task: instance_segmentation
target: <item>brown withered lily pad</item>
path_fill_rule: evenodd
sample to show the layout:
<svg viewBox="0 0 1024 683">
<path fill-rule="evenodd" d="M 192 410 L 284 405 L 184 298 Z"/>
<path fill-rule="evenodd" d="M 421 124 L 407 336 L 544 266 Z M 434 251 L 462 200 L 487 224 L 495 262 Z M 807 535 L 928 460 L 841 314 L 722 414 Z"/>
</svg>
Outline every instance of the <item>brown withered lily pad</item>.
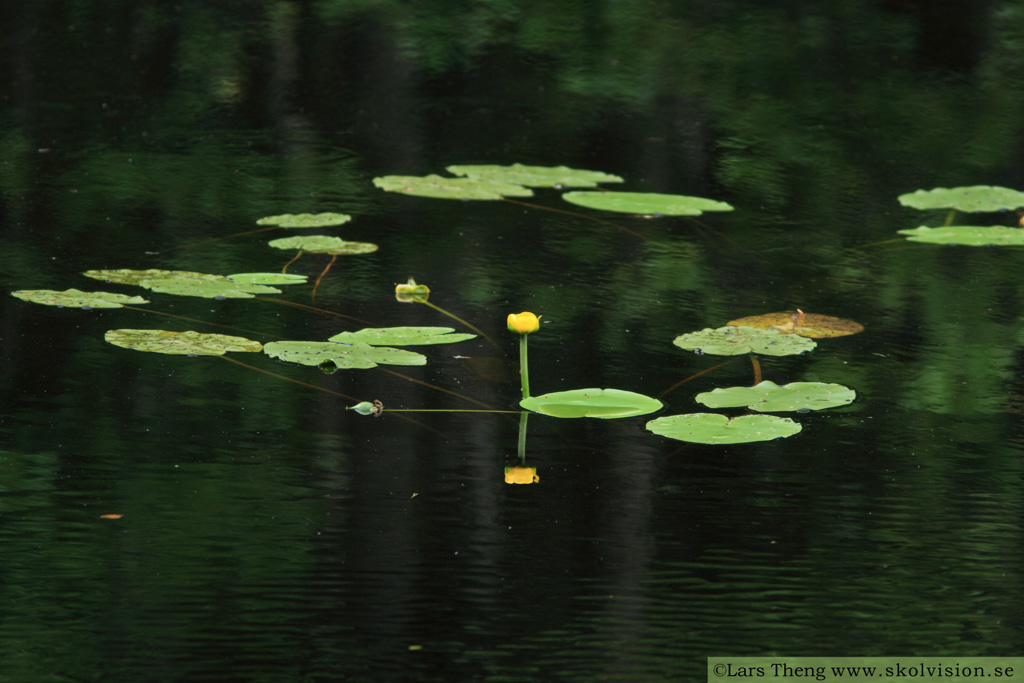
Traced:
<svg viewBox="0 0 1024 683">
<path fill-rule="evenodd" d="M 823 338 L 844 336 L 858 333 L 864 330 L 863 325 L 851 320 L 825 315 L 809 313 L 797 309 L 795 310 L 778 312 L 746 317 L 730 321 L 728 325 L 753 327 L 760 329 L 774 329 L 784 333 L 789 333 L 810 338 Z"/>
</svg>

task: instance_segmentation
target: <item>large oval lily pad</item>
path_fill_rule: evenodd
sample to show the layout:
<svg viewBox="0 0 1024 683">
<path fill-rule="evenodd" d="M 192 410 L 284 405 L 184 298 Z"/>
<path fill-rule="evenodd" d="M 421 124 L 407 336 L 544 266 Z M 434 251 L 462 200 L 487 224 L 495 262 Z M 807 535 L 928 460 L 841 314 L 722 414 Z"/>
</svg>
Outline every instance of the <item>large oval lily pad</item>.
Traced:
<svg viewBox="0 0 1024 683">
<path fill-rule="evenodd" d="M 820 410 L 845 405 L 852 403 L 856 396 L 856 391 L 842 385 L 817 382 L 796 382 L 781 386 L 769 381 L 764 381 L 753 387 L 741 387 L 717 388 L 710 392 L 701 393 L 696 396 L 696 401 L 710 408 L 745 407 L 758 412 L 777 412 L 807 410 Z"/>
<path fill-rule="evenodd" d="M 614 389 L 594 389 L 590 388 L 556 392 L 524 399 L 520 402 L 520 406 L 528 410 L 550 416 L 562 418 L 575 418 L 586 417 L 606 419 L 621 418 L 649 414 L 662 408 L 663 404 L 656 399 L 632 392 Z"/>
<path fill-rule="evenodd" d="M 791 311 L 784 311 L 740 318 L 726 323 L 732 326 L 743 326 L 761 329 L 775 329 L 783 333 L 789 333 L 812 338 L 821 338 L 836 337 L 854 334 L 864 331 L 864 326 L 854 321 L 831 316 L 809 313 L 805 314 L 798 309 Z"/>
<path fill-rule="evenodd" d="M 243 273 L 228 275 L 227 278 L 235 283 L 243 284 L 266 285 L 278 285 L 301 284 L 306 283 L 308 279 L 306 275 L 283 273 L 278 272 L 276 273 Z"/>
<path fill-rule="evenodd" d="M 105 292 L 86 292 L 71 288 L 63 291 L 49 290 L 21 290 L 10 293 L 15 297 L 27 301 L 40 304 L 59 307 L 69 307 L 86 309 L 101 308 L 121 308 L 125 305 L 142 304 L 150 303 L 146 299 L 136 296 Z"/>
<path fill-rule="evenodd" d="M 951 188 L 937 188 L 930 190 L 920 190 L 899 196 L 898 200 L 902 205 L 921 210 L 938 209 L 953 209 L 964 212 L 993 212 L 1005 209 L 1013 209 L 1024 207 L 1024 193 L 1004 187 L 994 186 L 964 186 Z"/>
<path fill-rule="evenodd" d="M 410 176 L 387 176 L 374 178 L 373 182 L 375 186 L 386 191 L 418 196 L 448 199 L 498 200 L 504 197 L 528 197 L 533 195 L 532 190 L 517 184 L 474 178 L 449 178 L 432 174 L 424 177 Z"/>
<path fill-rule="evenodd" d="M 454 333 L 454 329 L 449 327 L 393 327 L 389 328 L 369 328 L 354 332 L 343 332 L 329 338 L 331 342 L 354 344 L 360 342 L 375 346 L 432 345 L 437 344 L 453 343 L 475 338 L 475 334 L 461 333 Z"/>
<path fill-rule="evenodd" d="M 621 177 L 603 172 L 573 169 L 565 166 L 548 167 L 523 165 L 517 163 L 509 166 L 487 165 L 457 165 L 449 166 L 445 169 L 454 175 L 515 184 L 530 187 L 596 187 L 598 183 L 613 183 L 624 182 Z"/>
<path fill-rule="evenodd" d="M 697 216 L 706 211 L 732 211 L 733 207 L 726 203 L 703 198 L 669 194 L 621 192 L 574 191 L 563 194 L 563 198 L 570 203 L 595 209 L 632 214 L 655 215 Z"/>
<path fill-rule="evenodd" d="M 154 292 L 183 296 L 191 296 L 205 298 L 253 298 L 255 294 L 268 294 L 281 293 L 281 290 L 267 286 L 232 282 L 226 278 L 222 280 L 192 279 L 173 279 L 162 278 L 154 280 L 142 280 L 137 284 Z"/>
<path fill-rule="evenodd" d="M 86 271 L 82 275 L 95 279 L 118 284 L 139 285 L 142 280 L 171 279 L 194 279 L 225 280 L 225 276 L 189 271 L 180 271 L 157 269 L 134 270 L 130 269 L 99 269 Z"/>
<path fill-rule="evenodd" d="M 320 253 L 332 255 L 355 255 L 375 252 L 379 248 L 377 244 L 358 242 L 350 242 L 334 236 L 318 235 L 297 236 L 269 241 L 269 246 L 280 249 L 297 249 L 312 253 Z"/>
<path fill-rule="evenodd" d="M 978 246 L 1024 246 L 1024 229 L 1007 227 L 949 226 L 932 228 L 924 226 L 913 229 L 900 230 L 899 233 L 906 235 L 909 241 L 949 245 Z"/>
<path fill-rule="evenodd" d="M 685 334 L 674 339 L 673 344 L 684 349 L 706 354 L 731 356 L 752 353 L 775 356 L 796 355 L 814 349 L 817 345 L 812 339 L 792 334 L 785 334 L 777 330 L 730 325 L 715 329 L 708 328 L 702 331 Z"/>
<path fill-rule="evenodd" d="M 375 347 L 365 343 L 347 344 L 332 342 L 285 341 L 268 343 L 264 347 L 264 352 L 270 357 L 309 366 L 316 366 L 331 371 L 338 369 L 366 369 L 373 368 L 380 364 L 416 366 L 426 364 L 426 357 L 418 353 L 387 347 Z"/>
<path fill-rule="evenodd" d="M 711 413 L 694 413 L 661 417 L 647 423 L 646 428 L 657 435 L 682 441 L 715 445 L 747 443 L 765 441 L 788 437 L 801 432 L 801 425 L 788 418 L 765 415 L 747 415 L 730 419 L 723 415 Z"/>
<path fill-rule="evenodd" d="M 125 348 L 141 351 L 167 354 L 188 355 L 220 356 L 227 352 L 258 352 L 263 348 L 260 342 L 241 337 L 218 334 L 208 334 L 191 331 L 179 332 L 148 329 L 117 329 L 107 331 L 104 338 L 109 343 Z"/>
<path fill-rule="evenodd" d="M 190 271 L 180 271 L 156 269 L 136 270 L 126 269 L 114 270 L 90 270 L 82 274 L 89 277 L 110 282 L 139 286 L 161 293 L 209 298 L 251 298 L 256 294 L 272 294 L 281 293 L 278 289 L 264 285 L 235 281 L 226 276 Z"/>
<path fill-rule="evenodd" d="M 275 226 L 294 229 L 307 229 L 340 225 L 348 222 L 353 218 L 349 215 L 334 213 L 320 213 L 316 214 L 302 213 L 300 214 L 284 214 L 265 217 L 256 221 L 257 225 Z"/>
</svg>

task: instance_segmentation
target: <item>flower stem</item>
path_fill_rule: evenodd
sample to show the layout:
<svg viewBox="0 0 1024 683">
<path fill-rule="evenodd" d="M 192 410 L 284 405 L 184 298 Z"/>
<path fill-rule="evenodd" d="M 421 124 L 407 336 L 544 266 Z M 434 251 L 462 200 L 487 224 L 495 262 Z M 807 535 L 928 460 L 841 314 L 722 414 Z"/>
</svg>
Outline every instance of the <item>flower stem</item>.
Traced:
<svg viewBox="0 0 1024 683">
<path fill-rule="evenodd" d="M 528 334 L 520 334 L 520 370 L 523 398 L 530 398 L 528 367 L 527 342 Z"/>
<path fill-rule="evenodd" d="M 522 411 L 519 427 L 517 454 L 521 465 L 525 466 L 526 459 L 525 448 L 527 425 L 527 420 L 529 415 L 529 411 Z"/>
</svg>

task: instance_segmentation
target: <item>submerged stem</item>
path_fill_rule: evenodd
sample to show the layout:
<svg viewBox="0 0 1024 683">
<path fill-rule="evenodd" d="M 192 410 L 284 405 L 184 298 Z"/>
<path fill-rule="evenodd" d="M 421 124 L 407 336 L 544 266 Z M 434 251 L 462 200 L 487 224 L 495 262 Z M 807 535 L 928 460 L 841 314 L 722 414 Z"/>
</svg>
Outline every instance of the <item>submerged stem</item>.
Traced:
<svg viewBox="0 0 1024 683">
<path fill-rule="evenodd" d="M 755 355 L 752 352 L 749 356 L 753 367 L 754 377 L 753 387 L 761 383 L 762 379 L 762 375 L 760 365 Z"/>
</svg>

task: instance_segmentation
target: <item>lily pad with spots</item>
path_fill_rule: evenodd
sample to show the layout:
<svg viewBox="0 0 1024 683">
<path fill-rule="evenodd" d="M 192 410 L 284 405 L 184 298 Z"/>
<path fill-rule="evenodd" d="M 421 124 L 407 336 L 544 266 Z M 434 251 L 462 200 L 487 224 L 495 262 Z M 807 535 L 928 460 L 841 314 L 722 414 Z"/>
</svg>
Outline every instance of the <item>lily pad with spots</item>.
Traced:
<svg viewBox="0 0 1024 683">
<path fill-rule="evenodd" d="M 263 348 L 260 342 L 236 336 L 202 333 L 191 331 L 179 332 L 148 329 L 117 329 L 107 331 L 104 338 L 107 342 L 124 348 L 147 352 L 182 355 L 220 356 L 227 352 L 259 352 Z"/>
<path fill-rule="evenodd" d="M 975 246 L 1024 246 L 1024 229 L 1007 227 L 949 226 L 932 228 L 924 226 L 913 229 L 900 230 L 899 233 L 906 235 L 909 241 L 948 245 Z"/>
<path fill-rule="evenodd" d="M 445 169 L 454 175 L 515 184 L 530 187 L 596 187 L 598 183 L 619 183 L 624 181 L 621 177 L 603 172 L 573 169 L 565 166 L 547 167 L 518 164 L 508 166 L 488 165 L 457 165 L 449 166 Z"/>
<path fill-rule="evenodd" d="M 265 285 L 279 285 L 302 284 L 306 283 L 308 279 L 305 275 L 282 273 L 244 273 L 234 274 L 225 276 L 234 283 L 244 284 Z"/>
<path fill-rule="evenodd" d="M 477 178 L 448 178 L 433 174 L 426 176 L 387 176 L 374 178 L 373 182 L 375 186 L 386 191 L 409 195 L 448 199 L 487 200 L 499 200 L 505 197 L 529 197 L 533 195 L 532 190 L 517 184 L 500 182 Z"/>
<path fill-rule="evenodd" d="M 264 347 L 264 352 L 269 356 L 283 361 L 318 367 L 330 372 L 340 369 L 371 369 L 380 364 L 414 366 L 426 364 L 426 357 L 418 353 L 387 347 L 377 347 L 364 343 L 348 344 L 333 342 L 284 341 L 267 343 Z"/>
<path fill-rule="evenodd" d="M 737 417 L 731 419 L 723 415 L 711 413 L 695 413 L 661 417 L 647 423 L 646 428 L 655 434 L 680 441 L 717 445 L 749 443 L 774 440 L 791 436 L 801 431 L 801 425 L 788 418 L 766 415 L 749 415 Z"/>
<path fill-rule="evenodd" d="M 194 279 L 225 280 L 224 276 L 190 271 L 181 271 L 157 269 L 134 270 L 130 269 L 101 269 L 85 271 L 83 275 L 95 279 L 118 284 L 138 285 L 142 280 L 171 279 Z"/>
<path fill-rule="evenodd" d="M 1024 193 L 1004 187 L 994 186 L 964 186 L 951 188 L 937 188 L 930 190 L 920 190 L 899 196 L 898 200 L 902 205 L 921 210 L 938 209 L 953 209 L 963 212 L 993 212 L 1001 210 L 1009 210 L 1024 207 Z"/>
<path fill-rule="evenodd" d="M 605 419 L 624 418 L 652 413 L 662 408 L 663 404 L 656 399 L 632 392 L 614 389 L 595 389 L 591 388 L 557 392 L 526 398 L 520 401 L 520 406 L 528 410 L 550 416 L 562 418 L 574 418 L 587 417 Z"/>
<path fill-rule="evenodd" d="M 360 242 L 349 242 L 335 236 L 317 235 L 298 236 L 273 240 L 268 243 L 271 247 L 279 249 L 296 249 L 311 253 L 320 253 L 332 255 L 356 255 L 376 252 L 380 248 L 376 244 Z"/>
<path fill-rule="evenodd" d="M 708 211 L 732 211 L 733 207 L 727 203 L 698 197 L 668 194 L 623 192 L 572 191 L 562 195 L 565 200 L 571 203 L 590 208 L 622 213 L 648 215 L 697 216 Z"/>
<path fill-rule="evenodd" d="M 353 344 L 361 342 L 374 346 L 392 346 L 429 345 L 453 343 L 475 338 L 475 334 L 461 333 L 454 333 L 454 328 L 444 327 L 392 327 L 388 328 L 369 328 L 354 332 L 344 332 L 328 338 L 332 342 Z"/>
<path fill-rule="evenodd" d="M 223 280 L 185 279 L 167 279 L 145 280 L 137 283 L 141 286 L 155 292 L 180 296 L 189 296 L 212 299 L 216 298 L 227 299 L 253 298 L 257 294 L 271 294 L 282 293 L 279 289 L 263 285 L 257 285 L 233 282 L 227 278 Z"/>
<path fill-rule="evenodd" d="M 792 334 L 784 334 L 778 330 L 729 325 L 724 327 L 685 334 L 674 339 L 673 344 L 683 349 L 705 354 L 730 356 L 752 353 L 774 356 L 797 355 L 816 348 L 816 343 L 812 339 Z"/>
<path fill-rule="evenodd" d="M 815 338 L 823 338 L 844 336 L 858 333 L 864 330 L 863 325 L 854 321 L 831 316 L 809 313 L 805 314 L 798 309 L 791 311 L 784 311 L 740 318 L 726 323 L 732 326 L 743 326 L 761 329 L 774 329 L 784 333 L 796 334 L 804 337 Z"/>
<path fill-rule="evenodd" d="M 856 397 L 856 391 L 842 385 L 817 382 L 796 382 L 781 386 L 769 381 L 764 381 L 753 387 L 741 387 L 717 388 L 710 392 L 701 393 L 696 396 L 696 401 L 709 408 L 744 407 L 757 412 L 775 412 L 820 410 L 850 404 Z"/>
<path fill-rule="evenodd" d="M 75 289 L 61 291 L 45 290 L 21 290 L 10 293 L 15 297 L 30 302 L 62 308 L 66 307 L 86 309 L 101 309 L 121 308 L 125 305 L 134 305 L 150 303 L 142 297 L 106 292 L 86 292 Z"/>
<path fill-rule="evenodd" d="M 299 214 L 284 214 L 265 217 L 256 221 L 257 225 L 274 226 L 292 229 L 308 229 L 326 227 L 344 224 L 352 219 L 351 215 L 335 213 L 320 213 L 316 214 L 306 213 Z"/>
</svg>

